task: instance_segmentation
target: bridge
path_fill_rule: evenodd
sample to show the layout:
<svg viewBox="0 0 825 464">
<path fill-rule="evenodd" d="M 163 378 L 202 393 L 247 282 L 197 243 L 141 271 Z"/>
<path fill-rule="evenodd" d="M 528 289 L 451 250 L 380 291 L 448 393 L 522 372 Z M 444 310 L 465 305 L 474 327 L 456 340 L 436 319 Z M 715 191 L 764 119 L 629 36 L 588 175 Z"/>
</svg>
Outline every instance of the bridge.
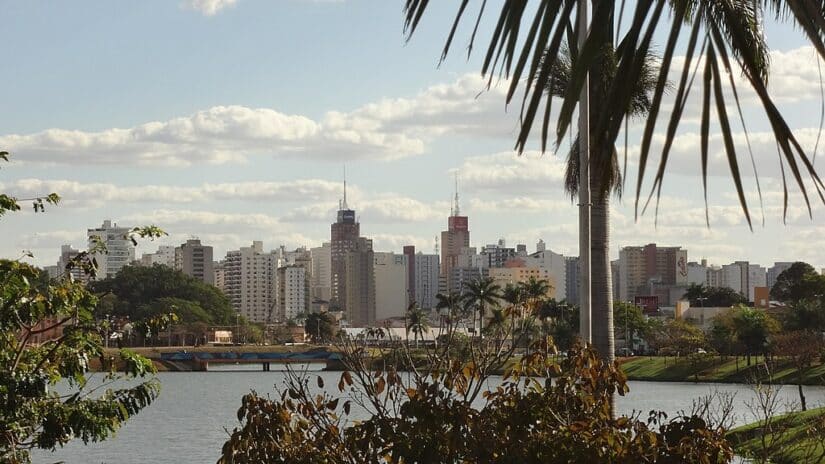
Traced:
<svg viewBox="0 0 825 464">
<path fill-rule="evenodd" d="M 327 370 L 341 365 L 341 354 L 324 350 L 320 351 L 300 352 L 295 353 L 289 352 L 246 352 L 240 350 L 229 352 L 181 352 L 161 353 L 161 360 L 175 364 L 183 364 L 188 366 L 190 370 L 203 371 L 208 371 L 210 364 L 260 364 L 263 371 L 271 371 L 273 366 L 285 366 L 291 364 L 325 364 Z"/>
</svg>

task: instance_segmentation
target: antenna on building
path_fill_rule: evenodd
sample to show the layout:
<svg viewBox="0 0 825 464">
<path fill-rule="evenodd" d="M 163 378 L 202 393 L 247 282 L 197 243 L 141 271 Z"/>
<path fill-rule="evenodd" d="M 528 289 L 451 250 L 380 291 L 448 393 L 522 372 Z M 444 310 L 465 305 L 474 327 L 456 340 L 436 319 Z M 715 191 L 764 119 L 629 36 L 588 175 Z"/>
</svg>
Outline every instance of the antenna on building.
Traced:
<svg viewBox="0 0 825 464">
<path fill-rule="evenodd" d="M 343 172 L 344 175 L 343 180 L 343 209 L 348 209 L 347 200 L 347 193 L 346 172 L 346 165 L 344 165 Z"/>
<path fill-rule="evenodd" d="M 455 195 L 454 216 L 459 216 L 460 214 L 459 197 L 459 175 L 457 170 L 455 173 Z"/>
</svg>

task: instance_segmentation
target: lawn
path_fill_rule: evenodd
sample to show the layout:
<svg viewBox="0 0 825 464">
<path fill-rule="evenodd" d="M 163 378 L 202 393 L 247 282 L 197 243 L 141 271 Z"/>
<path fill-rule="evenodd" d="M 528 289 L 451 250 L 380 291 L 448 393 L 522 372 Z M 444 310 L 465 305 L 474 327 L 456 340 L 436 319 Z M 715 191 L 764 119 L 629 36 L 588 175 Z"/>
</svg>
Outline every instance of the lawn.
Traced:
<svg viewBox="0 0 825 464">
<path fill-rule="evenodd" d="M 725 357 L 715 356 L 685 356 L 681 357 L 645 357 L 625 358 L 620 361 L 623 370 L 630 380 L 671 381 L 683 381 L 745 383 L 754 378 L 767 379 L 768 372 L 765 368 L 764 357 L 752 357 L 751 366 L 747 366 L 744 358 Z M 796 384 L 797 380 L 796 371 L 789 362 L 781 358 L 773 358 L 769 363 L 773 383 Z M 825 363 L 812 366 L 803 373 L 802 383 L 806 385 L 825 385 Z"/>
<path fill-rule="evenodd" d="M 770 462 L 779 464 L 786 463 L 825 463 L 825 407 L 804 412 L 792 413 L 774 418 L 770 425 L 771 433 L 763 433 L 763 424 L 759 422 L 746 425 L 728 432 L 727 436 L 738 455 L 762 460 L 768 458 Z"/>
</svg>

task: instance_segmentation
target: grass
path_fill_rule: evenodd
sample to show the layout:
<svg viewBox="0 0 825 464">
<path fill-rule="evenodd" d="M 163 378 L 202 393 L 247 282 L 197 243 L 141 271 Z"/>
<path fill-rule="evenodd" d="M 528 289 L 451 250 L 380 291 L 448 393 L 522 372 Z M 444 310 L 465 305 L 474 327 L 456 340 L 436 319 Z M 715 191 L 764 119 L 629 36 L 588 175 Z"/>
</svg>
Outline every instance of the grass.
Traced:
<svg viewBox="0 0 825 464">
<path fill-rule="evenodd" d="M 762 422 L 756 422 L 731 430 L 727 435 L 737 454 L 759 460 L 770 459 L 770 462 L 779 464 L 786 463 L 825 463 L 825 408 L 819 408 L 803 412 L 797 412 L 775 417 L 771 423 L 771 428 L 775 433 L 764 434 Z"/>
<path fill-rule="evenodd" d="M 735 357 L 703 356 L 699 357 L 646 357 L 626 358 L 621 361 L 622 369 L 630 380 L 716 382 L 727 383 L 745 383 L 755 377 L 765 378 L 764 357 L 752 357 L 752 366 L 746 366 L 746 360 L 740 357 L 737 364 Z M 769 363 L 774 384 L 797 384 L 796 370 L 786 359 L 775 358 Z M 821 363 L 813 366 L 803 373 L 802 384 L 807 385 L 825 385 L 825 364 Z"/>
</svg>

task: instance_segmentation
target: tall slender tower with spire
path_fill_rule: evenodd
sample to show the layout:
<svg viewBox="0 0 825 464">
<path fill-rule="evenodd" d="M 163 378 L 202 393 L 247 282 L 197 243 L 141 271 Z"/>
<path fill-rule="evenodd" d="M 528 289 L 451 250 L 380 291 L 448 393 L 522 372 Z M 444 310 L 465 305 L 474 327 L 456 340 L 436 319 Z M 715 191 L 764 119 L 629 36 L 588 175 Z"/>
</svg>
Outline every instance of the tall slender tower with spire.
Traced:
<svg viewBox="0 0 825 464">
<path fill-rule="evenodd" d="M 360 226 L 354 210 L 349 208 L 347 201 L 346 171 L 344 171 L 343 196 L 339 203 L 336 220 L 331 226 L 330 254 L 331 288 L 330 309 L 344 311 L 351 326 L 366 326 L 375 320 L 375 292 L 373 271 L 374 267 L 372 241 L 360 236 Z"/>
<path fill-rule="evenodd" d="M 460 211 L 458 174 L 456 171 L 455 178 L 455 185 L 454 202 L 451 208 L 451 213 L 448 219 L 448 229 L 441 232 L 441 276 L 446 291 L 459 291 L 452 275 L 452 270 L 458 266 L 458 260 L 463 248 L 469 247 L 470 243 L 470 239 L 467 216 L 461 216 Z"/>
</svg>

